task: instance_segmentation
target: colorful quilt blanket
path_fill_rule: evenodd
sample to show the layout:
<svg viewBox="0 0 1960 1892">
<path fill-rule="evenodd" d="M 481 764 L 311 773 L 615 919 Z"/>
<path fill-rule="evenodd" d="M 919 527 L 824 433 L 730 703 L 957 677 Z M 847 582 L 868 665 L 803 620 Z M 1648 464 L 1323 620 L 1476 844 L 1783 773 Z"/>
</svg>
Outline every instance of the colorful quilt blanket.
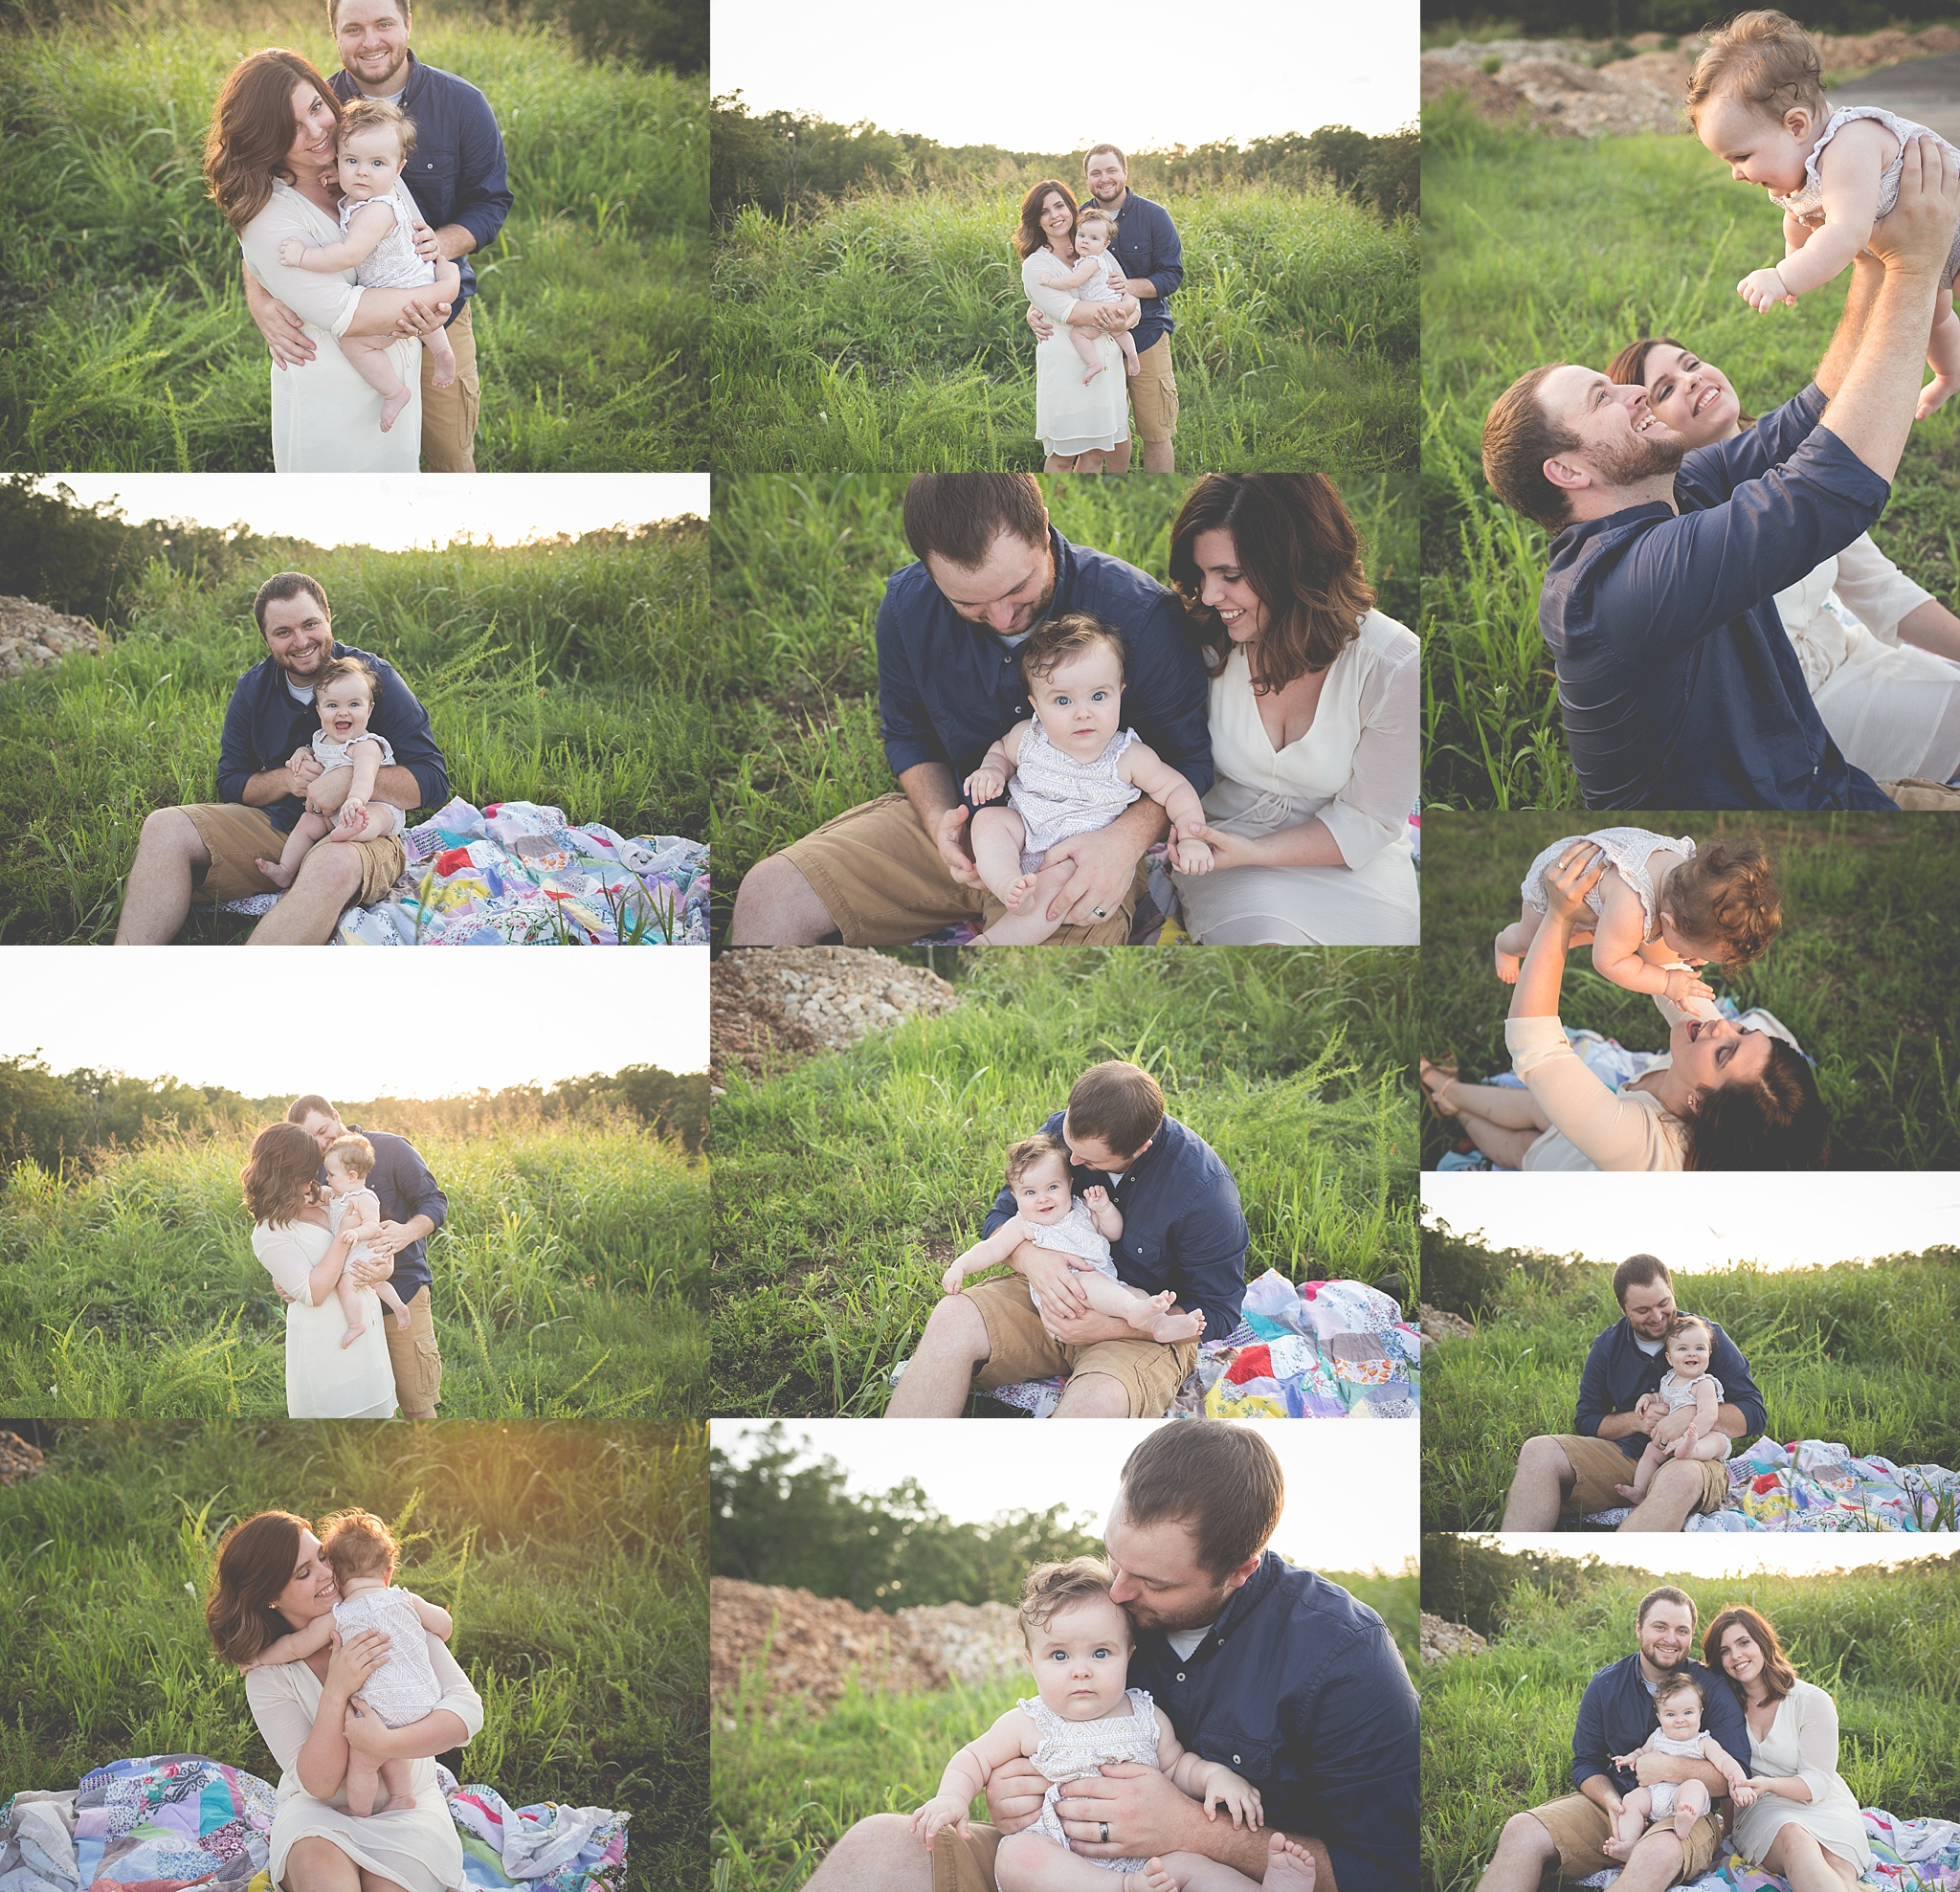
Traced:
<svg viewBox="0 0 1960 1892">
<path fill-rule="evenodd" d="M 1882 1457 L 1856 1457 L 1842 1443 L 1800 1439 L 1787 1447 L 1765 1437 L 1728 1462 L 1729 1497 L 1722 1511 L 1691 1517 L 1684 1527 L 1693 1531 L 1952 1531 L 1960 1527 L 1960 1473 L 1933 1464 L 1901 1466 Z"/>
<path fill-rule="evenodd" d="M 340 919 L 335 943 L 352 946 L 704 945 L 708 939 L 709 850 L 700 843 L 666 835 L 627 838 L 602 824 L 569 825 L 561 810 L 524 802 L 497 803 L 480 810 L 458 798 L 404 835 L 406 868 L 384 901 L 349 909 Z M 259 915 L 270 910 L 281 896 L 265 893 L 222 904 L 224 911 Z"/>
<path fill-rule="evenodd" d="M 1882 1809 L 1863 1809 L 1862 1817 L 1873 1859 L 1872 1868 L 1857 1881 L 1888 1892 L 1960 1892 L 1960 1824 L 1938 1819 L 1901 1820 Z M 1679 1892 L 1791 1892 L 1790 1881 L 1751 1866 L 1726 1840 L 1712 1869 L 1698 1880 L 1684 1882 Z M 1574 1882 L 1582 1885 L 1609 1887 L 1620 1875 L 1611 1870 Z"/>
<path fill-rule="evenodd" d="M 519 1883 L 553 1892 L 598 1892 L 598 1888 L 616 1888 L 624 1883 L 628 1814 L 602 1809 L 564 1807 L 551 1802 L 513 1809 L 492 1789 L 470 1784 L 449 1794 L 448 1803 L 462 1843 L 466 1881 L 485 1892 L 499 1892 Z"/>
</svg>

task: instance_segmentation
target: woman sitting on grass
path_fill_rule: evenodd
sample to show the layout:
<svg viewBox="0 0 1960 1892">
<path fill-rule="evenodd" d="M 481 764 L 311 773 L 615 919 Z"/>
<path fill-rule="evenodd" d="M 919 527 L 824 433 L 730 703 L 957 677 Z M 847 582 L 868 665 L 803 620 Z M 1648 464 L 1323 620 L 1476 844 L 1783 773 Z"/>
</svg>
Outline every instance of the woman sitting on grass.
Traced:
<svg viewBox="0 0 1960 1892">
<path fill-rule="evenodd" d="M 1510 1006 L 1505 1037 L 1526 1090 L 1461 1082 L 1452 1067 L 1422 1061 L 1418 1074 L 1437 1114 L 1460 1118 L 1475 1146 L 1496 1165 L 1510 1169 L 1822 1169 L 1827 1162 L 1829 1124 L 1811 1068 L 1798 1050 L 1763 1031 L 1739 1028 L 1719 1017 L 1695 1016 L 1663 995 L 1653 1000 L 1671 1026 L 1667 1057 L 1615 1093 L 1585 1065 L 1567 1038 L 1557 1014 L 1566 958 L 1575 928 L 1593 920 L 1585 901 L 1607 868 L 1607 856 L 1591 842 L 1576 837 L 1544 877 L 1547 912 L 1526 954 Z"/>
<path fill-rule="evenodd" d="M 1044 470 L 1101 472 L 1103 454 L 1130 437 L 1124 358 L 1114 340 L 1115 331 L 1134 326 L 1140 315 L 1133 298 L 1127 303 L 1079 300 L 1067 289 L 1051 286 L 1050 278 L 1075 272 L 1085 259 L 1074 246 L 1077 202 L 1065 185 L 1046 179 L 1026 193 L 1013 243 L 1022 261 L 1022 283 L 1029 301 L 1055 324 L 1055 332 L 1036 347 L 1036 432 L 1045 452 Z M 1069 335 L 1071 327 L 1094 328 L 1096 357 L 1109 372 L 1083 374 L 1088 355 L 1079 353 Z"/>
</svg>

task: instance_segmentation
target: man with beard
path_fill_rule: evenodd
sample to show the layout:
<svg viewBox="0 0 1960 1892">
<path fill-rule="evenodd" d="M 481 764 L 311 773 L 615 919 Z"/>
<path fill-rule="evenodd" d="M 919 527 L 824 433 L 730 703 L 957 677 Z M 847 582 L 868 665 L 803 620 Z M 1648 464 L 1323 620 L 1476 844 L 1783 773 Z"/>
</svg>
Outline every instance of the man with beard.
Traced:
<svg viewBox="0 0 1960 1892">
<path fill-rule="evenodd" d="M 1067 542 L 1050 525 L 1039 484 L 1033 474 L 915 475 L 904 495 L 904 529 L 919 561 L 892 576 L 876 621 L 880 717 L 885 753 L 900 790 L 851 809 L 748 871 L 738 891 L 729 935 L 732 946 L 900 945 L 969 918 L 991 923 L 1005 909 L 978 876 L 965 832 L 972 809 L 961 787 L 1010 726 L 1033 713 L 1016 653 L 1039 622 L 1075 612 L 1090 614 L 1121 634 L 1125 658 L 1122 719 L 1201 795 L 1213 784 L 1206 672 L 1176 595 L 1127 563 Z M 1143 883 L 1142 856 L 1169 827 L 1162 806 L 1145 795 L 1102 829 L 1075 835 L 1047 850 L 1048 862 L 1071 861 L 1076 871 L 1049 907 L 1054 943 L 1124 944 Z"/>
<path fill-rule="evenodd" d="M 1284 1483 L 1277 1456 L 1258 1429 L 1200 1418 L 1156 1428 L 1128 1455 L 1104 1532 L 1116 1600 L 1138 1631 L 1126 1679 L 1167 1713 L 1183 1747 L 1241 1774 L 1261 1793 L 1263 1830 L 1212 1818 L 1156 1768 L 1119 1763 L 1067 1785 L 1056 1807 L 1073 1852 L 1092 1860 L 1198 1853 L 1263 1880 L 1274 1831 L 1293 1836 L 1315 1859 L 1315 1892 L 1403 1892 L 1417 1881 L 1418 1759 L 1416 1698 L 1400 1655 L 1380 1617 L 1335 1584 L 1263 1548 L 1281 1518 Z M 991 1825 L 974 1825 L 969 1838 L 943 1827 L 928 1858 L 902 1814 L 872 1815 L 846 1832 L 808 1883 L 807 1892 L 996 1892 L 992 1859 L 1001 1837 L 1036 1822 L 1048 1783 L 1029 1760 L 997 1767 L 987 1785 Z"/>
<path fill-rule="evenodd" d="M 350 656 L 366 660 L 379 680 L 369 729 L 388 740 L 397 760 L 380 769 L 369 800 L 409 810 L 441 806 L 451 795 L 443 757 L 434 745 L 428 713 L 385 659 L 335 641 L 327 599 L 319 582 L 303 572 L 283 572 L 264 581 L 253 605 L 266 656 L 236 680 L 222 728 L 217 773 L 219 803 L 162 808 L 146 815 L 125 888 L 117 945 L 169 944 L 182 928 L 195 894 L 219 902 L 277 890 L 255 864 L 259 857 L 276 859 L 303 811 L 334 817 L 352 788 L 352 768 L 324 771 L 310 747 L 320 723 L 310 681 L 331 657 Z M 253 945 L 325 944 L 346 907 L 382 901 L 403 870 L 405 855 L 398 835 L 316 846 L 303 857 L 294 882 L 250 936 Z"/>
<path fill-rule="evenodd" d="M 1880 515 L 1913 420 L 1931 310 L 1960 204 L 1960 176 L 1951 149 L 1919 140 L 1907 147 L 1898 209 L 1879 225 L 1855 271 L 1842 319 L 1810 389 L 1740 436 L 1685 454 L 1683 439 L 1650 412 L 1645 392 L 1571 363 L 1544 366 L 1520 378 L 1490 409 L 1483 434 L 1483 469 L 1499 498 L 1555 533 L 1540 606 L 1540 630 L 1556 661 L 1562 721 L 1590 808 L 1890 808 L 1894 801 L 1841 755 L 1824 728 L 1772 598 L 1867 529 Z"/>
</svg>

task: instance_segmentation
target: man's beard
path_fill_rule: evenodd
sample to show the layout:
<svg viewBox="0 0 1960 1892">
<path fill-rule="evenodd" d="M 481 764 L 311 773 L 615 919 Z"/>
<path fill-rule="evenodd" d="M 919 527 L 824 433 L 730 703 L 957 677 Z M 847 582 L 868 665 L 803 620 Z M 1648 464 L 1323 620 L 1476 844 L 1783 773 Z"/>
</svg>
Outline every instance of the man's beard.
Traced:
<svg viewBox="0 0 1960 1892">
<path fill-rule="evenodd" d="M 1593 466 L 1603 480 L 1614 486 L 1629 486 L 1655 476 L 1676 472 L 1687 448 L 1683 438 L 1671 431 L 1663 434 L 1634 434 L 1624 443 L 1616 441 L 1590 449 Z"/>
<path fill-rule="evenodd" d="M 1137 1616 L 1133 1606 L 1124 1606 L 1130 1615 L 1134 1627 L 1162 1634 L 1171 1634 L 1208 1627 L 1217 1620 L 1225 1606 L 1227 1592 L 1222 1589 L 1206 1603 L 1171 1614 L 1152 1615 L 1147 1622 Z"/>
</svg>

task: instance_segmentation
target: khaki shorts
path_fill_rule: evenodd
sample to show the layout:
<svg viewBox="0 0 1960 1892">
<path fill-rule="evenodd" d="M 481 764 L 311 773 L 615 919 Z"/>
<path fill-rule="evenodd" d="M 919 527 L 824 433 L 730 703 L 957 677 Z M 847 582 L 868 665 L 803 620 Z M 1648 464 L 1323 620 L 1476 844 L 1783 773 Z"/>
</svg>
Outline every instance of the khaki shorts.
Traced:
<svg viewBox="0 0 1960 1892">
<path fill-rule="evenodd" d="M 1602 1871 L 1623 1869 L 1624 1862 L 1615 1860 L 1599 1851 L 1602 1842 L 1613 1836 L 1613 1826 L 1604 1809 L 1581 1793 L 1574 1793 L 1528 1810 L 1549 1834 L 1558 1848 L 1560 1876 L 1567 1881 L 1586 1878 Z M 1713 1811 L 1697 1820 L 1683 1845 L 1683 1864 L 1671 1882 L 1677 1884 L 1704 1876 L 1712 1862 L 1721 1835 L 1721 1815 Z"/>
<path fill-rule="evenodd" d="M 932 1864 L 932 1892 L 997 1892 L 994 1866 L 995 1855 L 1004 1836 L 992 1825 L 976 1823 L 970 1827 L 970 1837 L 963 1839 L 952 1826 L 942 1827 L 935 1837 Z M 1294 1832 L 1288 1836 L 1302 1841 L 1305 1836 Z"/>
<path fill-rule="evenodd" d="M 398 1404 L 405 1413 L 434 1411 L 439 1400 L 443 1369 L 434 1336 L 430 1290 L 423 1286 L 408 1303 L 411 1324 L 405 1331 L 398 1324 L 395 1311 L 384 1303 L 382 1313 Z"/>
<path fill-rule="evenodd" d="M 970 918 L 991 925 L 1005 910 L 991 891 L 956 884 L 904 793 L 892 792 L 845 812 L 783 851 L 821 900 L 847 946 L 905 945 L 925 934 Z M 1051 943 L 1122 945 L 1127 941 L 1130 920 L 1146 883 L 1142 862 L 1118 911 L 1094 926 L 1061 926 L 1051 937 Z"/>
<path fill-rule="evenodd" d="M 221 902 L 278 890 L 255 866 L 256 857 L 278 860 L 288 837 L 276 828 L 263 809 L 227 803 L 183 807 L 212 859 L 202 878 L 193 879 L 193 887 L 206 898 Z M 349 843 L 320 842 L 315 845 L 350 848 L 361 859 L 362 880 L 354 903 L 367 906 L 384 900 L 405 867 L 405 851 L 398 835 Z"/>
<path fill-rule="evenodd" d="M 422 434 L 420 438 L 424 473 L 474 473 L 474 440 L 480 406 L 480 391 L 472 322 L 474 300 L 468 300 L 446 331 L 456 357 L 457 378 L 447 389 L 434 386 L 434 359 L 425 346 L 421 351 Z"/>
<path fill-rule="evenodd" d="M 1618 1483 L 1631 1482 L 1638 1461 L 1624 1455 L 1615 1442 L 1587 1436 L 1553 1436 L 1578 1477 L 1572 1489 L 1564 1500 L 1565 1516 L 1583 1517 L 1592 1513 L 1623 1508 L 1629 1502 L 1614 1488 Z M 1728 1493 L 1727 1461 L 1694 1461 L 1703 1476 L 1703 1495 L 1694 1509 L 1698 1514 L 1721 1510 Z"/>
<path fill-rule="evenodd" d="M 1896 781 L 1881 782 L 1876 785 L 1904 811 L 1946 811 L 1960 810 L 1960 791 L 1926 778 L 1903 778 Z"/>
<path fill-rule="evenodd" d="M 989 1358 L 975 1369 L 973 1386 L 979 1391 L 1063 1374 L 1101 1373 L 1119 1381 L 1125 1392 L 1129 1417 L 1162 1417 L 1196 1360 L 1197 1341 L 1165 1344 L 1143 1337 L 1107 1339 L 1078 1347 L 1058 1343 L 1042 1325 L 1024 1277 L 1017 1275 L 982 1281 L 969 1296 L 983 1318 L 990 1345 Z"/>
<path fill-rule="evenodd" d="M 1139 374 L 1127 378 L 1135 436 L 1146 443 L 1168 442 L 1174 438 L 1179 412 L 1178 395 L 1171 361 L 1170 335 L 1167 333 L 1147 348 L 1139 351 Z"/>
</svg>

